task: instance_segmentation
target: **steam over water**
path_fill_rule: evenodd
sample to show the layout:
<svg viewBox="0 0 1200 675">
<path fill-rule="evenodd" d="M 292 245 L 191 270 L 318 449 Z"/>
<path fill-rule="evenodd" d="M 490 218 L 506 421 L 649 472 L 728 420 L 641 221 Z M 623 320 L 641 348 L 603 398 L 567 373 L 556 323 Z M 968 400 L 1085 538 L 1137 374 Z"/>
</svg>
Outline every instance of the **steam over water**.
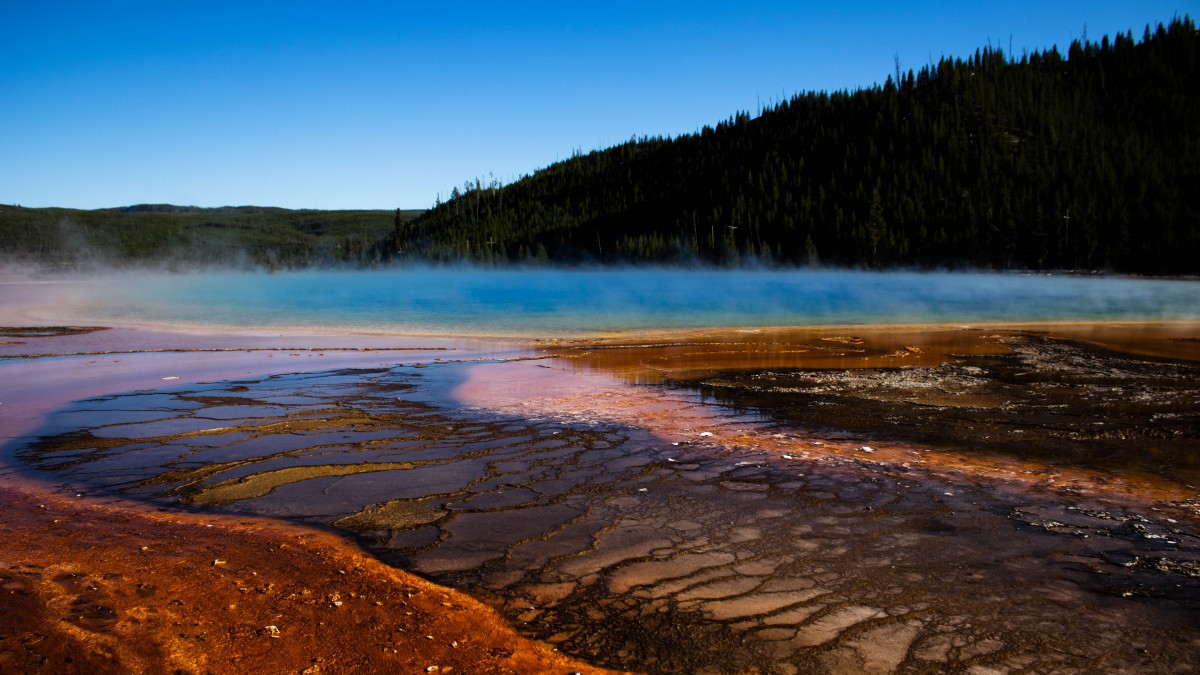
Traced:
<svg viewBox="0 0 1200 675">
<path fill-rule="evenodd" d="M 542 270 L 498 271 L 441 268 L 361 272 L 249 273 L 144 276 L 120 275 L 89 283 L 74 291 L 72 301 L 58 304 L 76 321 L 127 321 L 208 326 L 333 328 L 392 332 L 515 335 L 578 333 L 657 328 L 940 322 L 1200 319 L 1200 284 L 1191 281 L 954 273 L 881 273 L 838 271 L 702 271 L 652 270 L 563 271 Z"/>
<path fill-rule="evenodd" d="M 38 381 L 27 372 L 90 377 L 153 365 L 151 379 L 68 404 L 6 450 L 16 465 L 76 491 L 297 520 L 342 530 L 386 561 L 482 597 L 532 637 L 600 665 L 662 673 L 1025 672 L 1193 672 L 1200 661 L 1200 450 L 1200 283 L 1183 281 L 969 274 L 621 270 L 591 271 L 429 269 L 370 272 L 116 276 L 88 282 L 12 285 L 8 300 L 81 324 L 129 322 L 241 328 L 299 328 L 538 337 L 654 328 L 810 326 L 778 331 L 716 331 L 700 340 L 674 334 L 539 342 L 403 338 L 395 351 L 372 343 L 378 365 L 345 369 L 313 365 L 326 345 L 357 340 L 318 335 L 176 336 L 178 344 L 244 344 L 271 367 L 247 375 L 245 354 L 184 348 L 177 354 L 114 353 L 124 339 L 164 339 L 150 331 L 103 331 L 86 350 L 61 341 L 74 329 L 17 328 L 5 350 L 35 355 L 6 370 L 20 386 Z M 961 323 L 1063 321 L 1191 320 L 1177 324 L 1127 326 L 981 327 Z M 949 323 L 845 330 L 832 324 Z M 220 369 L 194 371 L 198 350 Z"/>
</svg>

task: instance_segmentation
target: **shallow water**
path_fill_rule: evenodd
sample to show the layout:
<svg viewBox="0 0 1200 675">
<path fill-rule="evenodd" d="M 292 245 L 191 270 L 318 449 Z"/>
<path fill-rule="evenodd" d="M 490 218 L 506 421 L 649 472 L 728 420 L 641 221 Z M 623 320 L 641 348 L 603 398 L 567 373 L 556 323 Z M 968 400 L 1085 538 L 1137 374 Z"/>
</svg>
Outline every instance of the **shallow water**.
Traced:
<svg viewBox="0 0 1200 675">
<path fill-rule="evenodd" d="M 71 321 L 126 322 L 234 327 L 290 327 L 430 334 L 543 336 L 661 328 L 954 322 L 1078 320 L 1184 320 L 1200 318 L 1200 283 L 1191 281 L 994 274 L 819 271 L 604 270 L 600 271 L 492 270 L 436 268 L 362 272 L 220 273 L 169 275 L 121 275 L 55 286 L 54 313 Z"/>
<path fill-rule="evenodd" d="M 1012 670 L 1042 672 L 1184 671 L 1200 661 L 1200 509 L 1194 500 L 1148 501 L 1067 480 L 1057 467 L 1042 467 L 1035 476 L 1006 481 L 976 470 L 969 452 L 939 463 L 933 449 L 851 433 L 800 428 L 714 406 L 687 389 L 605 385 L 556 360 L 441 363 L 251 378 L 88 399 L 60 413 L 46 426 L 63 432 L 18 453 L 29 464 L 84 488 L 198 507 L 297 519 L 339 527 L 368 544 L 380 558 L 492 601 L 526 633 L 599 663 L 649 672 L 763 673 Z M 519 386 L 500 397 L 495 388 Z"/>
<path fill-rule="evenodd" d="M 495 603 L 524 632 L 599 663 L 653 672 L 1189 671 L 1200 661 L 1200 507 L 1195 488 L 1155 464 L 1198 455 L 1194 364 L 1200 337 L 1194 324 L 1033 331 L 1029 340 L 1003 329 L 750 330 L 761 325 L 1200 318 L 1200 287 L 1191 282 L 972 275 L 736 272 L 487 272 L 439 270 L 383 273 L 132 277 L 45 285 L 51 309 L 72 323 L 120 321 L 191 325 L 551 336 L 651 328 L 728 325 L 746 328 L 658 342 L 587 339 L 411 351 L 411 345 L 371 357 L 386 367 L 338 370 L 321 352 L 274 350 L 287 363 L 241 376 L 236 354 L 204 354 L 230 363 L 224 369 L 166 370 L 132 390 L 78 401 L 44 422 L 44 441 L 9 446 L 26 467 L 91 492 L 293 519 L 341 528 L 382 558 Z M 1152 483 L 1122 462 L 1096 463 L 1093 456 L 1001 457 L 974 435 L 1032 431 L 1072 444 L 1162 445 L 1133 468 L 1167 484 Z M 10 348 L 52 354 L 59 338 L 21 335 Z M 954 363 L 948 380 L 940 363 L 953 353 L 988 357 Z M 923 444 L 921 429 L 940 431 L 939 448 Z M 1104 345 L 1147 361 L 1114 361 Z M 1125 398 L 1121 421 L 1105 402 Z M 164 346 L 201 339 L 172 335 Z M 258 351 L 282 338 L 259 336 Z M 779 371 L 821 369 L 821 377 Z M 1037 354 L 1004 356 L 1015 346 Z M 1059 403 L 1075 394 L 1082 409 Z"/>
</svg>

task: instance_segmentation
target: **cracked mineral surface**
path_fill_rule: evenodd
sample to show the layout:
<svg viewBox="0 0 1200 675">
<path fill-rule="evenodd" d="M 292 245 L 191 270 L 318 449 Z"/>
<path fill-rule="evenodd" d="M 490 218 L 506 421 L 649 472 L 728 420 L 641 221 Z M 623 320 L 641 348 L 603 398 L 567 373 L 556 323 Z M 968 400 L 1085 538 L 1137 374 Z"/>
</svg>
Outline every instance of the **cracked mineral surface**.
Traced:
<svg viewBox="0 0 1200 675">
<path fill-rule="evenodd" d="M 897 337 L 884 346 L 855 335 L 817 333 L 767 347 L 765 340 L 624 345 L 576 343 L 542 351 L 543 359 L 436 363 L 251 378 L 89 398 L 53 416 L 43 437 L 17 455 L 30 467 L 91 492 L 109 492 L 165 504 L 285 518 L 341 529 L 383 560 L 475 595 L 498 608 L 525 633 L 599 665 L 650 672 L 722 673 L 1189 670 L 1200 660 L 1200 504 L 1196 490 L 1200 373 L 1195 361 L 1115 351 L 1031 331 L 952 333 L 922 342 Z M 102 610 L 82 606 L 77 622 L 105 622 Z M 813 356 L 807 367 L 795 367 L 797 353 Z"/>
</svg>

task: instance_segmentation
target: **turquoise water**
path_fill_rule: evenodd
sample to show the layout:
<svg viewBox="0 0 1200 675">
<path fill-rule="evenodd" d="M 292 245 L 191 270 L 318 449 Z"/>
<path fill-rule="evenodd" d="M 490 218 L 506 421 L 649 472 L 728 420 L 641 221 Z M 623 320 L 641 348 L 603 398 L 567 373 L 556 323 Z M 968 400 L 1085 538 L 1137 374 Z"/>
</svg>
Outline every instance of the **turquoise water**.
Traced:
<svg viewBox="0 0 1200 675">
<path fill-rule="evenodd" d="M 1082 320 L 1200 320 L 1200 282 L 1190 281 L 991 274 L 822 271 L 611 270 L 599 271 L 487 271 L 472 269 L 412 269 L 362 272 L 228 273 L 110 277 L 82 288 L 71 311 L 88 319 L 247 328 L 298 327 L 428 334 L 557 335 L 660 328 L 773 326 L 881 323 Z"/>
</svg>

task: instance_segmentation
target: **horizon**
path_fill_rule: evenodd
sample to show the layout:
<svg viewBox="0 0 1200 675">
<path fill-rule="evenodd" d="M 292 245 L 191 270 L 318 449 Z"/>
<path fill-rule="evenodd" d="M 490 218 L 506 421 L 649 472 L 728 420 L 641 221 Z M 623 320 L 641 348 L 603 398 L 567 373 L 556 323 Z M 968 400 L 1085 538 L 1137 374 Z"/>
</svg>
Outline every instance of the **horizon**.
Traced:
<svg viewBox="0 0 1200 675">
<path fill-rule="evenodd" d="M 258 3 L 247 9 L 224 3 L 160 5 L 134 1 L 109 9 L 80 2 L 73 12 L 28 5 L 2 10 L 15 35 L 0 50 L 0 84 L 15 103 L 0 110 L 0 203 L 36 208 L 112 209 L 150 203 L 211 208 L 249 206 L 307 210 L 425 210 L 467 181 L 494 179 L 506 184 L 570 156 L 618 145 L 633 137 L 684 136 L 743 112 L 757 113 L 797 94 L 870 88 L 893 75 L 990 46 L 1013 56 L 1132 31 L 1137 40 L 1144 29 L 1188 13 L 1179 3 L 1031 3 L 1022 8 L 926 3 L 914 11 L 878 3 L 787 8 L 760 2 L 734 10 L 714 3 L 607 7 L 602 11 L 531 3 L 499 13 L 491 5 L 467 4 L 454 15 L 421 6 L 360 5 L 354 15 L 307 4 Z"/>
</svg>

